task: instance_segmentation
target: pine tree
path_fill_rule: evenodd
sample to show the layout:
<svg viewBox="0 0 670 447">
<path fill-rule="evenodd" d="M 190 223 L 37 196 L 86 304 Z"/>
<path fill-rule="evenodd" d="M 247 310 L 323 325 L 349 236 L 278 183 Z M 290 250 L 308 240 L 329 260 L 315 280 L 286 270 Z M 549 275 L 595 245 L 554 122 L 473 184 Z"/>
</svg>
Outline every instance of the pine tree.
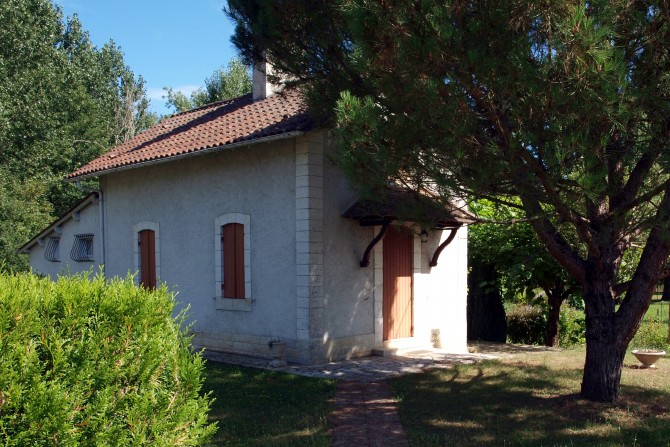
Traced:
<svg viewBox="0 0 670 447">
<path fill-rule="evenodd" d="M 359 189 L 372 193 L 389 181 L 434 192 L 446 203 L 455 197 L 519 198 L 519 207 L 550 254 L 580 286 L 585 301 L 587 348 L 581 395 L 590 400 L 612 402 L 618 398 L 624 354 L 649 305 L 655 285 L 667 275 L 665 266 L 670 250 L 670 4 L 661 0 L 530 1 L 456 0 L 451 1 L 343 0 L 306 2 L 229 0 L 228 14 L 238 23 L 234 41 L 248 61 L 266 57 L 278 71 L 303 90 L 313 108 L 336 127 L 342 149 L 341 162 Z M 643 247 L 631 280 L 621 285 L 620 266 L 633 244 Z M 615 306 L 614 292 L 626 289 L 621 305 Z"/>
</svg>

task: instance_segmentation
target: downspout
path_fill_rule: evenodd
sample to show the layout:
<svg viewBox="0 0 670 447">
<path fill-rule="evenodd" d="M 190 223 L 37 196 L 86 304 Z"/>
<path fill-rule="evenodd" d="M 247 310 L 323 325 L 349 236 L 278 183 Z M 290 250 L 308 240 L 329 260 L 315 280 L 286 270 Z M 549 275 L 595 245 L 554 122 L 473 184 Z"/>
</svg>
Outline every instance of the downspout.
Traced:
<svg viewBox="0 0 670 447">
<path fill-rule="evenodd" d="M 105 208 L 104 196 L 101 188 L 98 192 L 99 196 L 98 198 L 99 202 L 99 221 L 101 237 L 100 249 L 101 261 L 101 271 L 104 279 L 105 273 L 106 262 L 105 255 L 106 254 L 105 249 L 106 242 L 105 233 L 105 219 L 104 206 Z"/>
</svg>

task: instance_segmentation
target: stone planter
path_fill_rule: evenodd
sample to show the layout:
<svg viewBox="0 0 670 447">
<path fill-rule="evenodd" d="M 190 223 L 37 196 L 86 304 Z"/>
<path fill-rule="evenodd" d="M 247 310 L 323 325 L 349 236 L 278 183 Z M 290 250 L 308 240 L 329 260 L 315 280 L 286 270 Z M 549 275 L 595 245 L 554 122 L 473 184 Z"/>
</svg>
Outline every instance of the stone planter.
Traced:
<svg viewBox="0 0 670 447">
<path fill-rule="evenodd" d="M 642 368 L 655 368 L 654 363 L 666 354 L 666 352 L 662 350 L 634 349 L 632 353 L 642 364 Z"/>
</svg>

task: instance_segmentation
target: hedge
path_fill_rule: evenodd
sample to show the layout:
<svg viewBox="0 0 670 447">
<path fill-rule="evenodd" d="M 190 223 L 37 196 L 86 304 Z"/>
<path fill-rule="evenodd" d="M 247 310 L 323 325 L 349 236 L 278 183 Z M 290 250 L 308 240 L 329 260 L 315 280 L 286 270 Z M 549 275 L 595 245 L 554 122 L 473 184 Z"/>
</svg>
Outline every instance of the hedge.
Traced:
<svg viewBox="0 0 670 447">
<path fill-rule="evenodd" d="M 546 332 L 548 313 L 547 308 L 538 305 L 530 306 L 523 304 L 514 304 L 506 311 L 507 325 L 507 338 L 509 343 L 544 345 L 546 340 Z M 559 322 L 559 346 L 566 347 L 583 344 L 585 343 L 585 321 L 583 313 L 564 304 L 561 308 Z"/>
<path fill-rule="evenodd" d="M 0 442 L 6 446 L 55 446 L 122 446 L 126 445 L 187 446 L 202 445 L 217 428 L 206 420 L 212 399 L 202 393 L 204 360 L 190 351 L 190 341 L 183 326 L 183 313 L 174 319 L 175 300 L 165 287 L 150 291 L 136 287 L 131 278 L 105 281 L 100 275 L 90 280 L 84 275 L 60 278 L 55 282 L 29 274 L 0 275 Z"/>
</svg>

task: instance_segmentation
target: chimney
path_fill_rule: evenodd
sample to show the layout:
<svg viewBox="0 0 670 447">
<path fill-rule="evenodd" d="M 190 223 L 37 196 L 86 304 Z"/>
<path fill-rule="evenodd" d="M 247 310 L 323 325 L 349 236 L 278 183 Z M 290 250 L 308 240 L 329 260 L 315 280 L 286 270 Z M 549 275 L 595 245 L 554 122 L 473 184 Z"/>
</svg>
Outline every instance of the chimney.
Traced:
<svg viewBox="0 0 670 447">
<path fill-rule="evenodd" d="M 270 96 L 281 88 L 281 86 L 272 84 L 268 81 L 268 76 L 273 74 L 272 65 L 265 61 L 263 62 L 258 62 L 254 64 L 253 73 L 253 85 L 252 89 L 253 95 L 253 101 L 263 99 Z"/>
</svg>

